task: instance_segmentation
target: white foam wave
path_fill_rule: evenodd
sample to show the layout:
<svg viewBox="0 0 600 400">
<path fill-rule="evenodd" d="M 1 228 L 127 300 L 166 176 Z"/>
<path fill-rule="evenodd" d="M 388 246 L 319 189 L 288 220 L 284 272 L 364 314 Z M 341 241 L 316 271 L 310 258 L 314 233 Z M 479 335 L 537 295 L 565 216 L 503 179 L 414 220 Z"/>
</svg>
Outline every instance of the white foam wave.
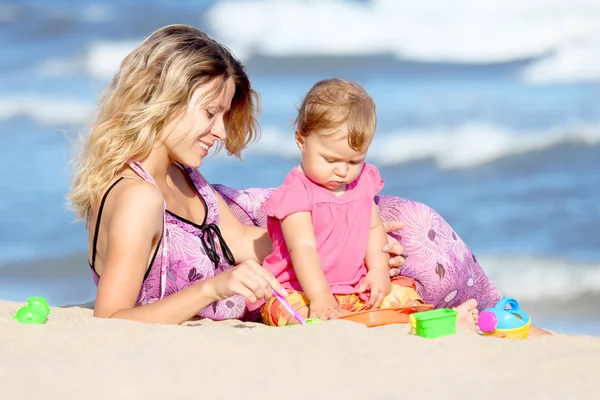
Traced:
<svg viewBox="0 0 600 400">
<path fill-rule="evenodd" d="M 510 156 L 540 151 L 564 144 L 600 145 L 600 126 L 568 126 L 549 132 L 518 132 L 487 124 L 467 124 L 454 128 L 428 128 L 418 131 L 383 132 L 377 134 L 369 152 L 369 160 L 380 165 L 391 165 L 432 158 L 441 168 L 467 168 L 492 162 Z M 260 141 L 250 147 L 247 151 L 280 156 L 298 158 L 299 154 L 291 133 L 272 127 L 265 127 Z"/>
<path fill-rule="evenodd" d="M 454 127 L 430 127 L 419 130 L 409 130 L 393 132 L 378 132 L 369 152 L 369 161 L 381 165 L 392 165 L 430 159 L 443 169 L 468 168 L 496 161 L 506 157 L 540 151 L 566 144 L 575 144 L 593 146 L 600 144 L 600 126 L 590 125 L 574 125 L 543 132 L 529 132 L 513 131 L 497 126 L 481 123 L 472 123 Z M 0 97 L 0 121 L 20 117 L 30 118 L 41 124 L 50 126 L 83 125 L 90 123 L 95 113 L 95 107 L 92 102 L 70 98 L 46 97 L 35 93 Z M 290 158 L 298 158 L 299 154 L 290 131 L 271 126 L 267 126 L 262 129 L 261 139 L 248 147 L 247 154 L 255 153 Z"/>
<path fill-rule="evenodd" d="M 39 76 L 46 77 L 70 77 L 81 73 L 85 73 L 84 65 L 82 59 L 75 57 L 70 58 L 53 58 L 44 60 L 34 67 L 34 73 Z"/>
<path fill-rule="evenodd" d="M 22 94 L 15 96 L 8 96 L 0 97 L 0 120 L 5 120 L 18 117 L 25 117 L 30 118 L 42 124 L 55 126 L 74 125 L 81 125 L 89 122 L 94 112 L 94 106 L 87 102 L 64 98 L 46 97 L 34 94 Z"/>
<path fill-rule="evenodd" d="M 35 67 L 34 73 L 46 77 L 67 77 L 79 74 L 84 74 L 100 80 L 107 81 L 111 79 L 116 72 L 121 62 L 140 42 L 138 41 L 96 41 L 89 44 L 84 54 L 61 58 L 52 58 L 44 60 Z"/>
<path fill-rule="evenodd" d="M 141 42 L 137 41 L 118 41 L 114 42 L 106 41 L 99 41 L 91 44 L 88 49 L 85 59 L 85 68 L 92 77 L 107 80 L 112 78 L 122 60 Z"/>
<path fill-rule="evenodd" d="M 553 55 L 545 58 L 528 67 L 523 71 L 522 75 L 525 81 L 536 84 L 553 83 L 570 83 L 580 81 L 600 81 L 600 28 L 595 37 L 591 37 L 585 40 L 572 45 L 560 47 Z"/>
<path fill-rule="evenodd" d="M 600 3 L 596 0 L 527 0 L 484 0 L 476 2 L 469 0 L 425 0 L 417 3 L 411 0 L 373 0 L 367 3 L 345 2 L 338 0 L 305 1 L 297 0 L 218 1 L 206 15 L 206 20 L 218 38 L 228 45 L 238 57 L 246 58 L 253 54 L 283 57 L 287 56 L 354 55 L 393 54 L 399 58 L 423 61 L 489 63 L 538 57 L 549 52 L 558 51 L 556 55 L 541 64 L 527 73 L 528 79 L 563 79 L 576 80 L 581 72 L 585 79 L 600 78 L 599 73 L 591 74 L 575 66 L 573 60 L 582 57 L 588 62 L 600 67 L 600 56 L 593 48 L 579 47 L 581 43 L 600 36 Z"/>
<path fill-rule="evenodd" d="M 478 261 L 492 282 L 507 296 L 516 298 L 520 301 L 534 302 L 539 301 L 550 301 L 565 302 L 587 294 L 600 294 L 600 263 L 578 263 L 571 261 L 551 258 L 520 256 L 518 257 L 479 257 Z"/>
</svg>

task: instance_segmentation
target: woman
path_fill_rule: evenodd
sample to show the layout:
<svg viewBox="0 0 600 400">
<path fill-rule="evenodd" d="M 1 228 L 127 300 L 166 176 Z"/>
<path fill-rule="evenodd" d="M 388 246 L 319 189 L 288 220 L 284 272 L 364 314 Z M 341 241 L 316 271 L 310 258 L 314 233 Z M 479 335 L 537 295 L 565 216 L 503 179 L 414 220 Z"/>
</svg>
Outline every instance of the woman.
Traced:
<svg viewBox="0 0 600 400">
<path fill-rule="evenodd" d="M 223 141 L 229 154 L 237 156 L 256 135 L 258 128 L 256 117 L 258 99 L 241 64 L 222 46 L 197 29 L 180 24 L 159 29 L 125 58 L 102 99 L 98 118 L 85 141 L 76 164 L 71 200 L 80 218 L 86 218 L 90 266 L 98 286 L 94 316 L 162 323 L 181 323 L 197 315 L 213 319 L 248 318 L 245 303 L 270 298 L 272 289 L 286 292 L 259 264 L 271 250 L 261 206 L 271 190 L 251 189 L 240 191 L 222 186 L 211 187 L 197 170 L 213 147 Z M 402 273 L 417 280 L 423 299 L 440 307 L 460 306 L 475 309 L 478 300 L 482 305 L 493 304 L 500 297 L 462 241 L 440 217 L 426 206 L 392 197 L 380 196 L 377 201 L 388 231 L 402 228 L 403 236 L 396 236 L 404 245 L 406 261 L 401 257 L 402 246 L 394 239 L 383 250 L 393 255 L 390 262 L 392 275 L 403 265 Z"/>
</svg>

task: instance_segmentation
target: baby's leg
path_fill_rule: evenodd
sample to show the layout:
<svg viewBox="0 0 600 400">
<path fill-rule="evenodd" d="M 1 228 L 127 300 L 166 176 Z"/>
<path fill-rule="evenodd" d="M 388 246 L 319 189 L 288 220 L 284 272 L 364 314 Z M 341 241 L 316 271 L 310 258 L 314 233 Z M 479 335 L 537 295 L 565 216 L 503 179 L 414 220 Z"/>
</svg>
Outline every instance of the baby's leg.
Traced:
<svg viewBox="0 0 600 400">
<path fill-rule="evenodd" d="M 291 315 L 289 311 L 283 306 L 283 304 L 274 297 L 273 297 L 261 307 L 261 313 L 263 322 L 267 325 L 272 326 L 282 326 L 299 324 L 299 321 Z M 303 293 L 288 289 L 289 296 L 286 299 L 293 309 L 299 313 L 303 318 L 307 318 L 308 314 L 308 307 L 309 301 Z"/>
<path fill-rule="evenodd" d="M 290 313 L 276 298 L 272 298 L 269 302 L 265 303 L 261 309 L 261 313 L 263 321 L 266 325 L 275 326 L 283 326 L 300 324 L 296 318 L 292 317 Z M 363 311 L 366 307 L 366 303 L 360 299 L 359 295 L 355 294 L 333 294 L 341 309 L 345 310 L 350 313 L 354 312 Z M 296 311 L 304 318 L 308 318 L 310 302 L 304 293 L 288 289 L 289 296 L 286 298 L 291 307 Z"/>
<path fill-rule="evenodd" d="M 392 280 L 392 288 L 389 294 L 384 299 L 380 307 L 381 309 L 390 308 L 400 308 L 417 307 L 419 311 L 426 311 L 434 308 L 432 304 L 426 304 L 418 294 L 416 290 L 416 286 L 413 279 L 406 277 L 398 277 L 393 279 Z"/>
</svg>

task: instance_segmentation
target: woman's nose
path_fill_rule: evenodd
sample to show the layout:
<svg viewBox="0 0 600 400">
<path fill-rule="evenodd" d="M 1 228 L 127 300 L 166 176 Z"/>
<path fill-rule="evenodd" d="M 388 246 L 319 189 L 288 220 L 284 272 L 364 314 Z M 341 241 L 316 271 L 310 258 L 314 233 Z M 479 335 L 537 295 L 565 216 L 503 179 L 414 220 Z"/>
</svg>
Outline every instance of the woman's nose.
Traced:
<svg viewBox="0 0 600 400">
<path fill-rule="evenodd" d="M 211 128 L 211 134 L 216 137 L 220 140 L 225 140 L 227 135 L 224 120 L 222 117 L 216 117 L 214 122 Z"/>
</svg>

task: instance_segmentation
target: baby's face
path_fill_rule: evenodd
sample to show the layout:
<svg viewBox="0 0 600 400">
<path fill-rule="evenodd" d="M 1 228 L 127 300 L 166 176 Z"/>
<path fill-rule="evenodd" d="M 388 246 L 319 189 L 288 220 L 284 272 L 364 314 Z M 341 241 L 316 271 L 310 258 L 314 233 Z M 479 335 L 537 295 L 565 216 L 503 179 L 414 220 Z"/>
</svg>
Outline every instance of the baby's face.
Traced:
<svg viewBox="0 0 600 400">
<path fill-rule="evenodd" d="M 368 142 L 361 151 L 354 150 L 349 146 L 347 137 L 338 135 L 324 135 L 317 132 L 304 138 L 297 137 L 298 145 L 302 153 L 302 167 L 305 174 L 309 179 L 319 185 L 324 187 L 333 192 L 341 192 L 345 191 L 346 185 L 354 181 L 360 174 L 370 143 Z"/>
</svg>

